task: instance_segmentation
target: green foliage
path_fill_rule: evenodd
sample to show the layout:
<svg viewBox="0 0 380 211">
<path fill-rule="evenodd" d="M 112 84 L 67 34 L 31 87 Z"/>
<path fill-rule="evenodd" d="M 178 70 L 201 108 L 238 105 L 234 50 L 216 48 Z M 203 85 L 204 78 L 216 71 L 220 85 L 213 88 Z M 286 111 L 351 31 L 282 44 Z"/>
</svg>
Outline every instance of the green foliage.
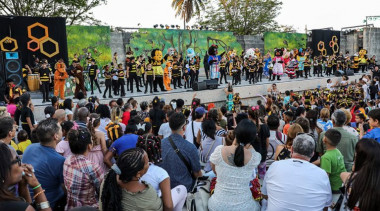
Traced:
<svg viewBox="0 0 380 211">
<path fill-rule="evenodd" d="M 106 3 L 106 0 L 0 0 L 0 15 L 30 16 L 49 17 L 65 17 L 67 25 L 71 25 L 85 22 L 86 23 L 95 24 L 99 22 L 98 20 L 94 19 L 92 12 L 89 12 L 95 7 Z"/>
<path fill-rule="evenodd" d="M 274 49 L 277 48 L 281 48 L 292 49 L 296 48 L 297 49 L 301 48 L 306 49 L 307 36 L 306 34 L 294 33 L 288 33 L 270 32 L 266 32 L 264 35 L 264 44 L 265 52 L 270 51 L 273 56 Z"/>
<path fill-rule="evenodd" d="M 219 31 L 230 31 L 240 35 L 253 35 L 262 33 L 268 31 L 273 31 L 277 29 L 278 25 L 274 19 L 279 13 L 282 3 L 277 0 L 215 0 L 206 2 L 205 15 L 202 15 L 198 20 L 198 24 L 207 26 Z"/>
<path fill-rule="evenodd" d="M 111 49 L 109 45 L 110 39 L 110 28 L 107 26 L 84 26 L 77 25 L 73 26 L 66 26 L 67 33 L 68 55 L 71 63 L 73 57 L 75 53 L 78 54 L 80 60 L 83 65 L 85 62 L 86 55 L 89 51 L 91 53 L 93 58 L 97 61 L 98 66 L 100 67 L 111 62 L 112 58 L 112 54 Z"/>
<path fill-rule="evenodd" d="M 204 5 L 204 1 L 206 0 L 172 0 L 172 7 L 175 9 L 176 13 L 176 17 L 180 16 L 183 19 L 187 22 L 189 22 L 192 18 L 194 14 L 198 13 L 205 8 Z"/>
<path fill-rule="evenodd" d="M 219 53 L 226 52 L 233 49 L 238 52 L 242 52 L 242 48 L 240 44 L 236 41 L 236 37 L 230 32 L 203 31 L 187 30 L 175 30 L 153 29 L 140 29 L 140 30 L 132 34 L 132 37 L 128 46 L 125 47 L 131 48 L 135 55 L 141 55 L 150 56 L 151 49 L 157 48 L 163 51 L 164 56 L 167 52 L 168 48 L 175 48 L 177 52 L 181 53 L 185 58 L 186 54 L 186 50 L 189 48 L 193 48 L 196 53 L 203 57 L 208 49 L 212 44 L 217 44 L 219 47 Z"/>
</svg>

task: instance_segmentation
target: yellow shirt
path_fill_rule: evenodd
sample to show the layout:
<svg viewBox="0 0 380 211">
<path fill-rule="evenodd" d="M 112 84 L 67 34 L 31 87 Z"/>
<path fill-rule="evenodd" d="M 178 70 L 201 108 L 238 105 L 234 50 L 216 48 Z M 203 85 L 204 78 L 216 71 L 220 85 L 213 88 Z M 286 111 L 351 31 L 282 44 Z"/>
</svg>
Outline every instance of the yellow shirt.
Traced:
<svg viewBox="0 0 380 211">
<path fill-rule="evenodd" d="M 24 152 L 26 149 L 31 143 L 32 142 L 28 139 L 25 141 L 21 142 L 16 146 L 18 146 L 18 150 L 19 150 L 24 153 Z"/>
<path fill-rule="evenodd" d="M 11 141 L 11 145 L 16 151 L 19 150 L 18 146 L 12 139 Z"/>
</svg>

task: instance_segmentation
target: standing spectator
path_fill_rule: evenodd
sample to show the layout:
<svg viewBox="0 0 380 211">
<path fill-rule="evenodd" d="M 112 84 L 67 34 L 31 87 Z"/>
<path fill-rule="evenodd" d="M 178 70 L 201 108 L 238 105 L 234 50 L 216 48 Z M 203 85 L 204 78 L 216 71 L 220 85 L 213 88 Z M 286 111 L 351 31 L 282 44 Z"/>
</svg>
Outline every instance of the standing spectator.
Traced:
<svg viewBox="0 0 380 211">
<path fill-rule="evenodd" d="M 273 163 L 266 173 L 262 188 L 261 190 L 268 202 L 267 210 L 285 210 L 289 209 L 298 210 L 326 210 L 331 204 L 331 188 L 327 174 L 322 169 L 308 162 L 313 155 L 315 146 L 313 138 L 306 134 L 302 134 L 297 136 L 294 140 L 291 149 L 292 155 L 292 159 L 283 160 Z"/>
<path fill-rule="evenodd" d="M 380 143 L 380 109 L 373 109 L 375 110 L 371 110 L 368 114 L 369 118 L 369 123 L 370 125 L 373 129 L 365 135 L 364 134 L 364 127 L 362 123 L 359 127 L 360 129 L 360 137 L 363 138 L 370 138 L 374 139 L 378 142 Z"/>
<path fill-rule="evenodd" d="M 87 156 L 92 147 L 91 134 L 85 129 L 80 129 L 76 130 L 70 130 L 68 134 L 69 145 L 73 155 L 67 158 L 64 164 L 63 170 L 64 182 L 67 192 L 67 203 L 65 209 L 69 210 L 76 207 L 87 206 L 98 208 L 97 192 L 98 194 L 99 192 L 100 185 L 103 179 L 103 171 L 99 165 L 87 159 Z"/>
<path fill-rule="evenodd" d="M 202 176 L 201 168 L 199 160 L 200 160 L 198 152 L 195 146 L 184 139 L 183 140 L 183 136 L 185 131 L 186 123 L 186 119 L 182 113 L 176 113 L 171 116 L 169 121 L 169 125 L 172 131 L 172 135 L 167 138 L 162 140 L 162 157 L 163 161 L 161 167 L 165 169 L 168 173 L 171 180 L 171 187 L 175 187 L 179 185 L 183 185 L 186 187 L 187 191 L 191 191 L 195 182 L 195 178 Z M 179 153 L 184 157 L 184 160 L 181 159 Z"/>
<path fill-rule="evenodd" d="M 343 156 L 345 165 L 345 169 L 349 172 L 353 171 L 352 170 L 352 166 L 354 161 L 354 154 L 355 146 L 357 142 L 357 138 L 343 129 L 342 127 L 343 127 L 346 121 L 346 116 L 344 112 L 340 110 L 336 110 L 332 115 L 333 129 L 335 129 L 341 133 L 341 141 L 338 143 L 337 148 L 341 153 Z M 325 146 L 323 143 L 325 132 L 321 132 L 319 139 L 319 142 L 316 149 L 319 154 L 322 155 L 325 153 Z"/>
<path fill-rule="evenodd" d="M 341 140 L 341 136 L 340 132 L 334 129 L 329 129 L 325 134 L 323 142 L 326 146 L 326 152 L 321 158 L 321 168 L 326 171 L 329 177 L 332 193 L 332 199 L 333 203 L 336 203 L 340 195 L 339 189 L 342 185 L 342 181 L 340 177 L 341 173 L 346 171 L 342 154 L 340 152 L 336 147 Z"/>
<path fill-rule="evenodd" d="M 323 108 L 320 112 L 320 117 L 317 121 L 322 127 L 323 131 L 327 131 L 329 129 L 333 127 L 332 121 L 330 119 L 330 112 L 328 108 Z"/>
<path fill-rule="evenodd" d="M 101 168 L 102 172 L 106 172 L 108 170 L 107 167 L 104 162 L 104 155 L 106 154 L 107 150 L 105 135 L 102 131 L 99 130 L 100 123 L 101 117 L 97 114 L 90 114 L 90 118 L 87 126 L 92 138 L 92 146 L 88 153 L 87 158 L 94 163 L 96 163 Z"/>
<path fill-rule="evenodd" d="M 126 125 L 128 125 L 128 124 L 130 117 L 130 113 L 132 110 L 132 105 L 130 103 L 126 103 L 124 106 L 124 111 L 122 119 L 122 123 Z"/>
<path fill-rule="evenodd" d="M 260 210 L 260 206 L 258 202 L 253 199 L 252 194 L 247 184 L 252 180 L 252 172 L 256 169 L 259 164 L 262 156 L 252 148 L 251 142 L 256 138 L 256 127 L 253 122 L 247 119 L 245 119 L 239 122 L 235 130 L 235 140 L 231 146 L 217 146 L 210 158 L 211 165 L 213 170 L 218 177 L 216 187 L 215 185 L 214 193 L 209 200 L 208 207 L 210 211 L 219 210 L 254 210 L 252 211 Z"/>
<path fill-rule="evenodd" d="M 65 199 L 64 192 L 62 188 L 63 180 L 63 166 L 65 158 L 55 151 L 56 143 L 60 141 L 62 137 L 62 132 L 61 127 L 58 123 L 56 119 L 51 118 L 43 120 L 39 124 L 37 129 L 37 135 L 39 139 L 40 143 L 37 143 L 30 145 L 23 155 L 22 162 L 33 166 L 35 171 L 36 178 L 38 179 L 45 191 L 46 196 L 52 208 L 59 209 L 57 208 L 63 209 L 62 205 L 65 204 Z M 31 195 L 33 195 L 31 188 Z"/>
<path fill-rule="evenodd" d="M 27 132 L 29 137 L 31 136 L 31 131 L 35 129 L 36 127 L 35 123 L 34 116 L 32 109 L 30 108 L 32 103 L 31 100 L 30 94 L 28 93 L 24 93 L 20 98 L 20 102 L 22 103 L 21 114 L 20 118 L 22 126 L 23 129 Z"/>
</svg>

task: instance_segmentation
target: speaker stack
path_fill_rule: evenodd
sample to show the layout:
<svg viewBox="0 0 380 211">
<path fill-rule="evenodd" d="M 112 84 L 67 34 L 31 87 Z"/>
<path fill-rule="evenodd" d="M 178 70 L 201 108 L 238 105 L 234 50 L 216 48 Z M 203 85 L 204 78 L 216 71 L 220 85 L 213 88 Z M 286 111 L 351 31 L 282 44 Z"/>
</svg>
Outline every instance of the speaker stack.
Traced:
<svg viewBox="0 0 380 211">
<path fill-rule="evenodd" d="M 3 69 L 5 80 L 10 78 L 13 79 L 15 85 L 17 86 L 22 85 L 23 81 L 22 76 L 22 66 L 21 59 L 18 52 L 4 52 L 3 57 L 3 62 L 4 66 Z"/>
<path fill-rule="evenodd" d="M 195 82 L 193 86 L 193 90 L 195 91 L 199 91 L 209 89 L 217 89 L 219 85 L 218 80 L 216 79 L 212 79 L 210 80 L 206 80 L 199 82 Z"/>
</svg>

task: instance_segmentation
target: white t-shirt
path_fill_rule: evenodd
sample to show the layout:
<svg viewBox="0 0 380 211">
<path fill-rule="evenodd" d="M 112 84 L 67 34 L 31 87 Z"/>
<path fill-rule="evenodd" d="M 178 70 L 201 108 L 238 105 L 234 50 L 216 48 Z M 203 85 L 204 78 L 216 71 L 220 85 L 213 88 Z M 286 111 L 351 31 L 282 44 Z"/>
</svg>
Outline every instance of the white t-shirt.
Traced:
<svg viewBox="0 0 380 211">
<path fill-rule="evenodd" d="M 166 138 L 168 137 L 172 134 L 171 127 L 170 129 L 169 123 L 163 123 L 160 127 L 158 134 L 158 135 L 162 135 L 164 137 L 162 138 Z"/>
<path fill-rule="evenodd" d="M 147 173 L 142 176 L 141 179 L 141 180 L 146 182 L 152 185 L 152 186 L 156 191 L 159 197 L 161 197 L 162 194 L 159 186 L 162 181 L 169 177 L 168 173 L 162 168 L 151 163 L 149 163 L 149 167 Z"/>
<path fill-rule="evenodd" d="M 275 211 L 298 210 L 319 211 L 326 207 L 330 206 L 332 201 L 332 196 L 329 178 L 324 170 L 306 161 L 297 159 L 286 159 L 288 160 L 275 161 L 270 167 L 266 173 L 262 188 L 261 190 L 264 195 L 268 195 L 268 203 L 267 210 Z"/>
<path fill-rule="evenodd" d="M 193 137 L 197 137 L 198 131 L 200 130 L 202 122 L 190 121 L 186 128 L 185 134 L 186 140 L 190 142 L 190 143 L 194 143 Z M 194 135 L 192 131 L 192 129 L 192 125 L 194 125 Z"/>
</svg>

